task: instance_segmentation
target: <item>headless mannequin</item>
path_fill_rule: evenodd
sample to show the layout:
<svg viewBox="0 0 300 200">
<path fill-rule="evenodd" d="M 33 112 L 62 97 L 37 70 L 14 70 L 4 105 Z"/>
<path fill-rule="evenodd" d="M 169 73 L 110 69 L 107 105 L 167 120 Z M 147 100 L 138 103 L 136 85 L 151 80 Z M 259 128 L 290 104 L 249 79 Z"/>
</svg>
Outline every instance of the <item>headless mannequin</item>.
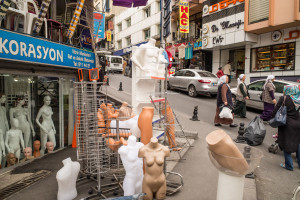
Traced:
<svg viewBox="0 0 300 200">
<path fill-rule="evenodd" d="M 154 112 L 154 108 L 152 107 L 143 107 L 141 114 L 139 115 L 138 122 L 138 126 L 141 132 L 141 142 L 145 145 L 147 145 L 152 137 L 152 123 Z"/>
<path fill-rule="evenodd" d="M 19 161 L 21 151 L 20 144 L 23 150 L 24 148 L 24 142 L 22 134 L 22 131 L 18 129 L 19 125 L 19 121 L 17 119 L 13 119 L 12 118 L 11 123 L 12 128 L 8 131 L 7 130 L 6 136 L 5 145 L 9 153 L 13 153 L 18 160 Z"/>
<path fill-rule="evenodd" d="M 6 97 L 5 95 L 0 93 L 0 130 L 2 130 L 3 136 L 3 141 L 4 141 L 6 137 L 6 133 L 9 128 L 6 112 L 6 108 L 3 106 L 1 105 L 4 104 L 6 101 Z M 1 137 L 0 139 L 1 141 Z"/>
<path fill-rule="evenodd" d="M 3 136 L 4 135 L 2 130 L 0 128 L 0 170 L 1 168 L 2 158 L 6 157 L 5 156 L 5 146 Z"/>
<path fill-rule="evenodd" d="M 119 114 L 119 118 L 125 118 L 120 120 L 123 121 L 130 119 L 128 118 L 133 118 L 135 116 L 130 107 L 128 107 L 128 103 L 127 102 L 123 102 L 121 108 L 120 106 Z"/>
<path fill-rule="evenodd" d="M 76 180 L 80 169 L 80 165 L 78 162 L 74 162 L 69 158 L 66 159 L 62 161 L 64 166 L 57 172 L 56 177 L 58 184 L 58 189 L 57 200 L 67 200 L 74 199 L 77 195 L 76 184 Z"/>
<path fill-rule="evenodd" d="M 120 155 L 122 162 L 126 172 L 125 178 L 123 184 L 124 192 L 124 196 L 132 195 L 137 194 L 142 192 L 143 170 L 143 159 L 139 158 L 138 157 L 138 152 L 141 147 L 145 145 L 144 144 L 140 142 L 136 142 L 136 137 L 131 135 L 128 139 L 128 145 L 126 146 L 121 146 L 118 151 Z"/>
<path fill-rule="evenodd" d="M 24 141 L 25 147 L 31 147 L 32 143 L 32 137 L 36 136 L 35 135 L 35 132 L 30 118 L 29 115 L 28 109 L 24 108 L 25 100 L 24 98 L 17 98 L 16 103 L 16 107 L 10 109 L 10 119 L 12 122 L 12 119 L 16 119 L 19 121 L 19 125 L 18 129 L 20 129 L 24 135 Z"/>
<path fill-rule="evenodd" d="M 229 135 L 226 134 L 223 130 L 219 129 L 219 130 L 214 131 L 207 135 L 206 140 L 207 143 L 209 147 L 209 150 L 213 152 L 212 155 L 221 166 L 227 169 L 229 169 L 240 174 L 243 174 L 248 168 L 249 167 L 247 162 L 242 154 L 232 140 Z M 229 159 L 231 158 L 237 158 L 235 159 Z"/>
<path fill-rule="evenodd" d="M 53 143 L 50 141 L 49 140 L 46 144 L 47 152 L 49 153 L 53 153 L 54 147 Z"/>
<path fill-rule="evenodd" d="M 20 161 L 23 162 L 34 159 L 36 157 L 32 156 L 32 148 L 30 147 L 28 147 L 24 149 L 24 154 L 25 158 L 22 160 Z"/>
<path fill-rule="evenodd" d="M 45 151 L 46 147 L 46 142 L 47 144 L 48 139 L 52 142 L 54 146 L 55 149 L 56 143 L 55 135 L 56 133 L 55 127 L 53 122 L 52 117 L 53 114 L 52 109 L 50 106 L 51 100 L 50 96 L 45 96 L 44 99 L 44 104 L 40 109 L 37 116 L 36 121 L 36 122 L 41 129 L 41 154 L 43 155 Z M 40 120 L 41 116 L 43 121 L 41 124 L 39 120 Z"/>
<path fill-rule="evenodd" d="M 152 139 L 151 137 L 150 143 L 140 148 L 138 155 L 138 157 L 143 158 L 144 158 L 145 174 L 144 173 L 143 183 L 143 187 L 142 185 L 143 192 L 147 194 L 145 198 L 144 199 L 148 200 L 152 200 L 154 196 L 157 200 L 164 199 L 165 199 L 166 193 L 166 178 L 163 172 L 164 162 L 165 157 L 169 157 L 170 156 L 170 152 L 168 148 L 168 147 L 159 144 L 157 138 L 153 137 Z"/>
<path fill-rule="evenodd" d="M 16 161 L 16 158 L 14 154 L 12 153 L 8 153 L 6 156 L 7 167 L 9 167 L 13 165 L 15 165 Z"/>
<path fill-rule="evenodd" d="M 138 138 L 142 137 L 141 136 L 141 132 L 138 126 L 138 122 L 139 116 L 137 115 L 132 118 L 125 121 L 119 121 L 119 128 L 130 128 L 130 130 L 131 134 L 137 137 Z M 113 128 L 116 128 L 116 120 L 112 120 L 110 125 L 112 129 Z M 120 133 L 121 135 L 121 131 L 120 129 Z"/>
<path fill-rule="evenodd" d="M 41 145 L 40 147 L 40 141 L 39 140 L 35 140 L 33 145 L 34 149 L 34 151 L 33 155 L 35 158 L 40 157 L 41 153 L 40 155 L 40 149 Z"/>
</svg>

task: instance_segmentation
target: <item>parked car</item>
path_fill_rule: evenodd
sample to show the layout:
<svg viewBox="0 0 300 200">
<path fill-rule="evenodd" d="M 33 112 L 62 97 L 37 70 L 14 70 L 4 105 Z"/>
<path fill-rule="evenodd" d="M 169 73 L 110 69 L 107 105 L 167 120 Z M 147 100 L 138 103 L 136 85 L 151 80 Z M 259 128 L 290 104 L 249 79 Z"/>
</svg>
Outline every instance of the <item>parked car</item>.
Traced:
<svg viewBox="0 0 300 200">
<path fill-rule="evenodd" d="M 217 94 L 217 89 L 218 89 L 217 85 L 218 79 L 215 75 L 210 72 L 202 70 L 190 69 L 183 69 L 176 72 L 175 73 L 175 74 L 170 76 L 168 82 L 168 89 L 178 89 L 180 90 L 187 91 L 189 96 L 194 97 L 198 95 L 196 94 L 203 94 L 213 96 L 215 97 Z"/>
<path fill-rule="evenodd" d="M 265 80 L 257 80 L 259 81 L 255 81 L 247 85 L 247 86 L 249 93 L 249 100 L 246 100 L 246 103 L 247 107 L 255 108 L 256 109 L 263 110 L 263 103 L 260 98 L 260 96 L 263 90 L 263 85 L 265 84 Z M 276 86 L 274 97 L 275 95 L 276 100 L 278 101 L 281 95 L 282 96 L 283 94 L 283 90 L 285 85 L 299 85 L 300 87 L 300 83 L 288 81 L 280 80 L 275 80 L 274 82 L 275 88 Z M 233 98 L 233 101 L 235 101 L 237 92 L 237 88 L 232 88 L 231 90 Z"/>
</svg>

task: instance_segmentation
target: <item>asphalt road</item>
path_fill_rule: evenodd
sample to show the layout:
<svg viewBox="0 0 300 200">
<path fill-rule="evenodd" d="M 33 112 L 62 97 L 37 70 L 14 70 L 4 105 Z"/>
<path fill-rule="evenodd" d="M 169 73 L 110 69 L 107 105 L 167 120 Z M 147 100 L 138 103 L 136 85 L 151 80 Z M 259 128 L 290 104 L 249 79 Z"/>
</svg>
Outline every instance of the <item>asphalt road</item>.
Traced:
<svg viewBox="0 0 300 200">
<path fill-rule="evenodd" d="M 284 161 L 283 153 L 280 151 L 276 154 L 268 153 L 268 146 L 275 142 L 271 135 L 276 133 L 278 129 L 274 129 L 267 125 L 266 124 L 267 134 L 263 144 L 257 147 L 264 153 L 264 156 L 259 167 L 256 171 L 256 177 L 257 195 L 259 200 L 280 200 L 291 199 L 294 188 L 299 185 L 300 177 L 300 169 L 297 168 L 296 162 L 294 162 L 295 167 L 294 171 L 290 171 L 283 169 L 278 165 Z M 181 115 L 192 117 L 194 106 L 198 106 L 198 116 L 201 121 L 213 125 L 216 106 L 216 99 L 204 96 L 199 96 L 195 98 L 189 97 L 186 92 L 176 91 L 168 91 L 168 99 L 175 112 Z M 127 96 L 127 102 L 131 103 L 131 99 L 127 95 L 131 95 L 131 79 L 120 74 L 110 74 L 110 86 L 116 90 L 119 90 L 119 83 L 122 82 L 123 90 L 122 92 Z M 236 119 L 233 121 L 237 124 L 243 122 L 247 125 L 255 116 L 260 115 L 261 111 L 251 109 L 247 111 L 247 119 Z M 238 128 L 230 128 L 227 126 L 221 126 L 233 139 L 237 136 Z M 209 133 L 203 133 L 198 129 L 200 139 L 206 139 L 203 136 Z"/>
</svg>

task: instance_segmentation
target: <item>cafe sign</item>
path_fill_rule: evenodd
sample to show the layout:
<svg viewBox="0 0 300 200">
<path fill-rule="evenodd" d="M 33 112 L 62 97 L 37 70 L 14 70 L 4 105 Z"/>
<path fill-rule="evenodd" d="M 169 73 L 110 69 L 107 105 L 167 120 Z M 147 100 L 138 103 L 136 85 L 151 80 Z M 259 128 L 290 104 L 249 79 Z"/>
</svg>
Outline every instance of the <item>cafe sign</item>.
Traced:
<svg viewBox="0 0 300 200">
<path fill-rule="evenodd" d="M 179 6 L 180 12 L 180 32 L 185 33 L 189 33 L 189 3 L 187 2 L 180 1 L 180 8 Z"/>
</svg>

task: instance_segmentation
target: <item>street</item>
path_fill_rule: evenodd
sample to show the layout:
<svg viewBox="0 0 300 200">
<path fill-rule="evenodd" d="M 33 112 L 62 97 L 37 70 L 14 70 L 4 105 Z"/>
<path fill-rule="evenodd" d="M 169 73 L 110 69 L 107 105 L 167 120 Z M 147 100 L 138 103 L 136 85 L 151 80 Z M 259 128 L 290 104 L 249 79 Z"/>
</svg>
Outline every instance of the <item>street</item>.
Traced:
<svg viewBox="0 0 300 200">
<path fill-rule="evenodd" d="M 278 200 L 291 199 L 294 188 L 299 185 L 300 175 L 300 170 L 296 167 L 293 172 L 283 169 L 278 165 L 284 161 L 282 150 L 276 154 L 268 153 L 268 147 L 275 141 L 271 136 L 276 133 L 276 129 L 271 128 L 269 125 L 266 125 L 267 133 L 264 141 L 262 145 L 256 147 L 265 153 L 260 165 L 255 172 L 256 178 L 256 185 L 257 197 L 259 200 L 266 199 Z M 176 114 L 181 118 L 188 119 L 192 117 L 194 106 L 198 106 L 198 116 L 202 123 L 204 123 L 208 126 L 213 126 L 216 106 L 216 99 L 204 96 L 198 96 L 195 98 L 189 97 L 186 93 L 178 91 L 168 91 L 168 99 Z M 108 93 L 128 102 L 131 103 L 131 79 L 120 74 L 109 74 L 110 84 L 108 91 Z M 247 119 L 241 119 L 239 118 L 234 120 L 235 124 L 245 123 L 245 127 L 256 115 L 259 115 L 261 111 L 253 110 L 252 109 L 247 111 Z M 227 132 L 234 140 L 237 136 L 238 128 L 232 128 L 223 125 L 221 128 Z M 205 145 L 205 136 L 210 133 L 205 131 L 198 130 L 200 143 L 201 145 Z M 122 92 L 118 91 L 120 82 L 122 82 L 123 88 Z M 183 126 L 191 128 L 187 124 L 183 124 Z M 188 189 L 184 187 L 181 193 Z M 179 164 L 184 165 L 185 160 Z M 187 180 L 193 177 L 185 177 Z M 194 124 L 201 122 L 193 122 Z"/>
</svg>

